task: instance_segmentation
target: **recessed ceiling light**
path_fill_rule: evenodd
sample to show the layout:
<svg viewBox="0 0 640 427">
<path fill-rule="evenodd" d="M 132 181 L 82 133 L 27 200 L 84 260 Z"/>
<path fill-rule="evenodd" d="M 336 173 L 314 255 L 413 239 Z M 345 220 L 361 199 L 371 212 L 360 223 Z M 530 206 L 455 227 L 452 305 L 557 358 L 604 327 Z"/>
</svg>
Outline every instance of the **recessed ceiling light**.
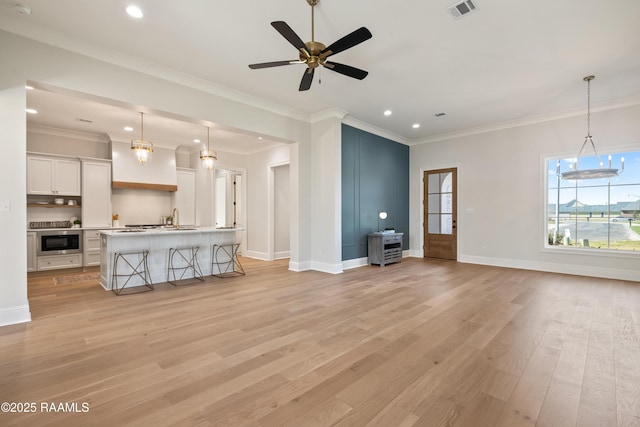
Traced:
<svg viewBox="0 0 640 427">
<path fill-rule="evenodd" d="M 259 140 L 263 140 L 263 137 L 259 136 L 261 137 L 258 137 Z"/>
<path fill-rule="evenodd" d="M 143 17 L 143 13 L 141 9 L 137 6 L 135 5 L 131 5 L 126 8 L 127 13 L 131 16 L 135 18 L 141 18 Z"/>
<path fill-rule="evenodd" d="M 129 126 L 125 126 L 127 127 L 124 127 L 124 130 L 128 132 L 132 132 L 133 130 L 133 128 Z"/>
<path fill-rule="evenodd" d="M 28 90 L 32 90 L 35 88 L 31 87 L 33 86 L 25 85 L 25 89 Z"/>
<path fill-rule="evenodd" d="M 27 108 L 25 111 L 30 114 L 36 114 L 39 112 L 35 109 L 31 108 Z"/>
<path fill-rule="evenodd" d="M 199 143 L 202 141 L 199 139 L 194 139 L 193 142 L 195 143 Z"/>
<path fill-rule="evenodd" d="M 390 110 L 386 110 L 385 112 L 384 110 L 384 115 L 387 116 L 388 116 L 392 115 L 392 111 Z"/>
<path fill-rule="evenodd" d="M 415 129 L 416 129 L 420 128 L 420 124 L 416 123 L 411 126 Z"/>
</svg>

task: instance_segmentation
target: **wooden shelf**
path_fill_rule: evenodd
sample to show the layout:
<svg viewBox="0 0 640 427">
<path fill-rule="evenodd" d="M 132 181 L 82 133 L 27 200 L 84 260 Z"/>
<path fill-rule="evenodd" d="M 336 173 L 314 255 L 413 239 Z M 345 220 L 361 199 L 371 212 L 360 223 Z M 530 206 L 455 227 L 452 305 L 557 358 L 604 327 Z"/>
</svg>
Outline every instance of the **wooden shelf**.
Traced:
<svg viewBox="0 0 640 427">
<path fill-rule="evenodd" d="M 78 204 L 75 205 L 61 204 L 62 205 L 54 204 L 45 204 L 31 203 L 27 203 L 27 207 L 46 208 L 78 208 L 82 206 Z"/>
</svg>

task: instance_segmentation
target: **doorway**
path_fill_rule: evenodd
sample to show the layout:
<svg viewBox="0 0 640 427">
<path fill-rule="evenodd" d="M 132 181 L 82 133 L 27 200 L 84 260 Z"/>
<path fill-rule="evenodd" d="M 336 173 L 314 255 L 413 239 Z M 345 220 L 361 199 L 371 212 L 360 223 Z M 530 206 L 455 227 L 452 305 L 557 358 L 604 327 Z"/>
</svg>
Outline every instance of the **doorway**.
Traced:
<svg viewBox="0 0 640 427">
<path fill-rule="evenodd" d="M 216 169 L 214 187 L 215 202 L 214 200 L 215 224 L 216 228 L 241 228 L 245 227 L 244 197 L 243 170 L 222 169 Z M 246 229 L 236 233 L 236 238 L 241 245 L 239 250 L 240 254 L 244 248 Z"/>
<path fill-rule="evenodd" d="M 286 258 L 290 258 L 290 168 L 288 163 L 271 166 L 271 183 L 272 193 L 270 210 L 271 220 L 269 242 L 269 252 L 268 256 L 269 260 Z"/>
<path fill-rule="evenodd" d="M 423 182 L 424 190 L 424 257 L 457 260 L 457 168 L 430 170 L 424 172 Z"/>
</svg>

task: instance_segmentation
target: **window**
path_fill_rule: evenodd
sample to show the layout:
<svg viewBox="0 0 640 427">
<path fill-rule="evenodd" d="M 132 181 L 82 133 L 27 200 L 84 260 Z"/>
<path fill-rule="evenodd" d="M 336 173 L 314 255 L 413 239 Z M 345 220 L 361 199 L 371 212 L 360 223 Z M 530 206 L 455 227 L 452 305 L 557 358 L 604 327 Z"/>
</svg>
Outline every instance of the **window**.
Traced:
<svg viewBox="0 0 640 427">
<path fill-rule="evenodd" d="M 625 165 L 624 171 L 615 178 L 579 180 L 563 180 L 559 174 L 569 170 L 569 164 L 576 159 L 548 159 L 547 164 L 547 224 L 545 240 L 547 246 L 580 248 L 586 250 L 600 249 L 622 251 L 640 251 L 640 151 L 634 152 L 619 153 L 612 155 L 612 167 L 619 167 L 623 157 Z M 580 158 L 580 169 L 598 168 L 598 158 L 593 156 Z"/>
</svg>

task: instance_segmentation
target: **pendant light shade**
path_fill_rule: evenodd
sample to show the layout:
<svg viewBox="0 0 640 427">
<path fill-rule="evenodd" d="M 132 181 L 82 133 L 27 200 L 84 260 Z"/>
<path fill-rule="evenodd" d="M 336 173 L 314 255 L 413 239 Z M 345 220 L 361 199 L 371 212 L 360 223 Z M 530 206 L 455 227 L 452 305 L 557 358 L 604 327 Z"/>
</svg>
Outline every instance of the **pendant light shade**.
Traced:
<svg viewBox="0 0 640 427">
<path fill-rule="evenodd" d="M 141 138 L 137 140 L 131 140 L 131 148 L 134 152 L 137 161 L 139 165 L 144 166 L 151 163 L 153 150 L 153 143 L 144 139 L 144 113 L 140 112 L 141 120 Z"/>
<path fill-rule="evenodd" d="M 587 135 L 576 158 L 570 166 L 570 171 L 562 173 L 562 179 L 570 180 L 594 179 L 599 178 L 609 178 L 618 176 L 618 169 L 611 167 L 612 156 L 608 156 L 608 167 L 605 168 L 591 135 L 590 128 L 590 83 L 596 77 L 592 76 L 587 76 L 582 80 L 587 82 L 588 90 L 587 131 Z M 583 156 L 588 143 L 595 153 L 599 164 L 599 168 L 591 169 L 579 169 L 579 161 Z M 624 157 L 621 160 L 621 168 L 620 172 L 624 171 Z"/>
<path fill-rule="evenodd" d="M 214 161 L 217 160 L 217 152 L 210 150 L 209 141 L 209 134 L 211 128 L 207 127 L 207 148 L 200 151 L 200 155 L 201 163 L 202 168 L 207 171 L 212 171 L 214 167 Z"/>
</svg>

